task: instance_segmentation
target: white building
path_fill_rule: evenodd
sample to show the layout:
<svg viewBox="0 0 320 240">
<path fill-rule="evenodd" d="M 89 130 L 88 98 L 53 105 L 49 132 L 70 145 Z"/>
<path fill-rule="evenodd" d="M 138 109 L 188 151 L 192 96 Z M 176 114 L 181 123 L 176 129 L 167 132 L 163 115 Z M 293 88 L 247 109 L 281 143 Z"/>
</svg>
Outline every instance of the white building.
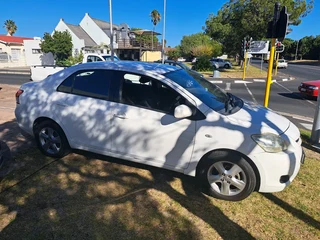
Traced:
<svg viewBox="0 0 320 240">
<path fill-rule="evenodd" d="M 110 23 L 105 21 L 93 18 L 87 13 L 86 13 L 79 25 L 75 25 L 67 23 L 61 18 L 54 30 L 63 32 L 67 30 L 70 34 L 72 38 L 72 42 L 73 46 L 72 51 L 73 56 L 77 56 L 81 51 L 83 54 L 88 53 L 110 53 L 111 36 Z M 125 23 L 118 25 L 113 24 L 113 46 L 118 57 L 123 60 L 137 60 L 152 61 L 160 59 L 161 53 L 158 45 L 156 44 L 152 50 L 151 47 L 151 42 L 147 43 L 137 41 L 135 37 L 136 34 L 130 30 L 130 27 Z M 31 55 L 31 60 L 27 59 L 28 65 L 39 65 L 44 64 L 43 58 L 47 63 L 49 60 L 42 56 L 42 52 L 39 56 Z M 34 40 L 27 43 L 28 49 L 28 59 L 33 49 L 39 49 L 40 40 Z"/>
</svg>

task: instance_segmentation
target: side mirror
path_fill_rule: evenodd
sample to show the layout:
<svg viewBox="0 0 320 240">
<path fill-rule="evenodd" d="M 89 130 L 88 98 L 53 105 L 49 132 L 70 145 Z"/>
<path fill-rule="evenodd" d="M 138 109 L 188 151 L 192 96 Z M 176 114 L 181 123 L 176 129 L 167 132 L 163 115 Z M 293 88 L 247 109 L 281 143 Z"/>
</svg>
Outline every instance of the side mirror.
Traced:
<svg viewBox="0 0 320 240">
<path fill-rule="evenodd" d="M 183 104 L 178 106 L 177 106 L 174 111 L 174 117 L 178 119 L 186 118 L 192 116 L 192 110 L 190 109 L 191 108 Z"/>
</svg>

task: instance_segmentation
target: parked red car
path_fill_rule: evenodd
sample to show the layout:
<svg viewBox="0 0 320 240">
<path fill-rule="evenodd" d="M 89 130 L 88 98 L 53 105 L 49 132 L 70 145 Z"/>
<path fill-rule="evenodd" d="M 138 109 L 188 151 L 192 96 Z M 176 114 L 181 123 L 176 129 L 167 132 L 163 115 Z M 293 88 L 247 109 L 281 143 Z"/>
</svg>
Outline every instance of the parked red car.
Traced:
<svg viewBox="0 0 320 240">
<path fill-rule="evenodd" d="M 315 80 L 317 81 L 312 81 L 302 82 L 298 88 L 299 91 L 302 95 L 312 97 L 317 97 L 318 95 L 318 90 L 320 87 L 320 80 Z"/>
</svg>

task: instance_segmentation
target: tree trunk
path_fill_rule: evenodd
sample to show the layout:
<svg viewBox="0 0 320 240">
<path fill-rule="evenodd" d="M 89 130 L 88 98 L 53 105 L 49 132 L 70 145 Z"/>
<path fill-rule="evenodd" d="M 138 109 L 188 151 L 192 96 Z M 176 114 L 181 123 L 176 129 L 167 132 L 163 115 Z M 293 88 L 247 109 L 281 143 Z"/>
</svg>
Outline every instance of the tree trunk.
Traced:
<svg viewBox="0 0 320 240">
<path fill-rule="evenodd" d="M 154 34 L 155 26 L 153 26 L 152 39 L 152 50 L 153 52 L 154 44 Z"/>
</svg>

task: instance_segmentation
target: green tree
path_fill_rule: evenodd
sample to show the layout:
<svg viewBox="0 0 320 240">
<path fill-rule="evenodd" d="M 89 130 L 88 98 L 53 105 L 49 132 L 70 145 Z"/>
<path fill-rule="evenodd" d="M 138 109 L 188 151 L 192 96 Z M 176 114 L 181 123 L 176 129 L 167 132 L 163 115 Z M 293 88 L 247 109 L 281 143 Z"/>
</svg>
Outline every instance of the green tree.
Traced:
<svg viewBox="0 0 320 240">
<path fill-rule="evenodd" d="M 299 43 L 299 55 L 301 59 L 306 58 L 310 58 L 310 54 L 312 47 L 313 49 L 313 45 L 314 37 L 312 36 L 307 36 L 303 38 L 302 38 Z"/>
<path fill-rule="evenodd" d="M 161 18 L 161 17 L 160 13 L 156 10 L 153 10 L 150 15 L 151 17 L 151 21 L 153 24 L 153 31 L 154 33 L 156 25 L 160 22 Z M 152 41 L 152 51 L 153 49 L 153 44 L 154 42 Z M 154 37 L 153 39 L 153 32 L 152 34 L 152 38 L 151 38 L 153 41 Z"/>
<path fill-rule="evenodd" d="M 282 55 L 280 56 L 283 56 L 289 58 L 293 58 L 295 55 L 297 43 L 298 42 L 290 38 L 285 38 L 287 39 L 284 39 L 283 43 L 285 47 L 284 52 L 280 54 Z"/>
<path fill-rule="evenodd" d="M 176 60 L 180 57 L 180 53 L 178 48 L 176 48 L 168 50 L 166 54 L 167 54 L 167 55 L 170 60 L 173 60 L 178 61 Z"/>
<path fill-rule="evenodd" d="M 4 23 L 4 27 L 7 31 L 7 35 L 10 36 L 11 36 L 17 31 L 17 27 L 14 21 L 12 20 L 6 20 Z"/>
<path fill-rule="evenodd" d="M 253 37 L 254 40 L 261 40 L 265 38 L 267 30 L 268 22 L 272 20 L 273 16 L 275 0 L 230 0 L 224 4 L 217 14 L 218 15 L 211 14 L 206 21 L 204 29 L 207 34 L 211 37 L 224 45 L 224 51 L 233 54 L 238 53 L 241 49 L 241 41 L 244 37 L 249 36 Z M 313 8 L 314 4 L 314 0 L 278 0 L 281 4 L 281 6 L 286 6 L 290 14 L 290 20 L 293 21 L 293 25 L 299 25 L 303 17 L 307 16 Z"/>
<path fill-rule="evenodd" d="M 197 33 L 187 36 L 183 36 L 183 37 L 180 44 L 182 56 L 187 57 L 185 58 L 190 58 L 195 56 L 192 52 L 196 47 L 201 46 L 209 46 L 213 49 L 211 54 L 217 56 L 221 54 L 222 46 L 217 42 L 213 40 L 207 35 L 203 33 Z"/>
<path fill-rule="evenodd" d="M 72 56 L 72 49 L 73 45 L 72 42 L 72 38 L 69 32 L 67 30 L 63 32 L 58 31 L 54 31 L 53 35 L 52 36 L 48 33 L 44 34 L 43 40 L 40 45 L 41 49 L 42 52 L 46 53 L 50 52 L 53 54 L 57 64 L 63 64 L 68 58 Z"/>
</svg>

